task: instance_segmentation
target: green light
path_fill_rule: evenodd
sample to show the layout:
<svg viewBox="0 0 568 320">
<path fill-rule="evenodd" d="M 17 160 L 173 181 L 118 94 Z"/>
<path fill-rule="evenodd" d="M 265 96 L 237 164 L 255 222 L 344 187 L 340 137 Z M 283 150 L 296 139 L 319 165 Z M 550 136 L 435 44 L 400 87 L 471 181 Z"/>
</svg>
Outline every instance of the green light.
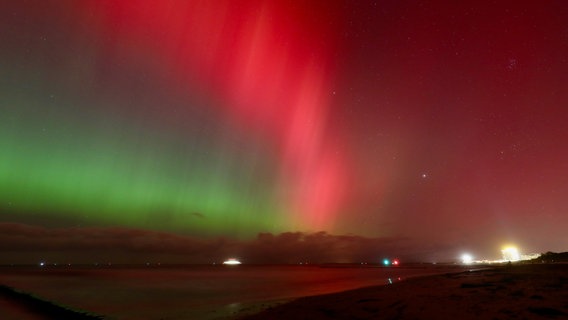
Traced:
<svg viewBox="0 0 568 320">
<path fill-rule="evenodd" d="M 212 137 L 188 137 L 184 140 L 174 133 L 157 128 L 114 125 L 115 130 L 109 130 L 104 119 L 91 118 L 88 122 L 74 123 L 72 118 L 38 117 L 31 115 L 19 108 L 15 108 L 0 120 L 0 206 L 22 215 L 30 213 L 48 218 L 67 217 L 86 222 L 90 225 L 115 225 L 206 234 L 222 234 L 236 236 L 249 236 L 259 231 L 276 232 L 288 228 L 285 209 L 278 199 L 274 184 L 277 174 L 277 162 L 261 139 L 239 149 L 222 134 Z M 16 103 L 32 103 L 24 100 Z"/>
</svg>

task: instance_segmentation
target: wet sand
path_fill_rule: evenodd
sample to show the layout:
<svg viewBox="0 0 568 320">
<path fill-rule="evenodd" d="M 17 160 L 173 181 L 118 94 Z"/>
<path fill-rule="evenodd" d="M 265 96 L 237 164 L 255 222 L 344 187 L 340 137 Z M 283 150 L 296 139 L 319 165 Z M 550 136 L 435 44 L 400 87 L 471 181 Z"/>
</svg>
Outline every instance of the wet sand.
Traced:
<svg viewBox="0 0 568 320">
<path fill-rule="evenodd" d="M 501 266 L 494 269 L 431 276 L 411 279 L 384 286 L 372 287 L 325 295 L 301 298 L 288 303 L 273 307 L 254 315 L 240 317 L 247 320 L 260 319 L 568 319 L 568 264 L 535 264 L 526 265 Z"/>
</svg>

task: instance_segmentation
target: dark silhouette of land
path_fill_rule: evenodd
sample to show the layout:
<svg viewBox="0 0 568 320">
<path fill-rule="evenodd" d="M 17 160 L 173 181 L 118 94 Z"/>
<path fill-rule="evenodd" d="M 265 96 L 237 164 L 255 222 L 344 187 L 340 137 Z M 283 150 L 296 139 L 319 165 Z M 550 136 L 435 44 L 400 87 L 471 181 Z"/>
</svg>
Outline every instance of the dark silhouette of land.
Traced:
<svg viewBox="0 0 568 320">
<path fill-rule="evenodd" d="M 540 263 L 551 263 L 568 262 L 568 252 L 557 253 L 553 252 L 547 252 L 543 254 L 541 254 L 538 258 L 531 260 L 536 263 L 542 262 Z"/>
</svg>

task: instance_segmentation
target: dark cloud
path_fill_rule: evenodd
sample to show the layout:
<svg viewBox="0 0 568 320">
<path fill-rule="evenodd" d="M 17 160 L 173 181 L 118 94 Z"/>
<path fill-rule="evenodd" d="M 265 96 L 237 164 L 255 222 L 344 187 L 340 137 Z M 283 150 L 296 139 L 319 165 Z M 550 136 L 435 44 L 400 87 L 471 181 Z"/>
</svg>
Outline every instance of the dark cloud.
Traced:
<svg viewBox="0 0 568 320">
<path fill-rule="evenodd" d="M 205 216 L 201 213 L 197 212 L 193 212 L 189 214 L 198 218 L 205 218 Z"/>
<path fill-rule="evenodd" d="M 407 238 L 370 238 L 353 235 L 332 235 L 325 232 L 312 233 L 290 232 L 278 234 L 260 233 L 253 240 L 239 240 L 223 238 L 204 239 L 162 232 L 114 227 L 108 228 L 49 228 L 17 223 L 0 223 L 0 263 L 35 263 L 37 259 L 54 259 L 79 263 L 91 263 L 95 261 L 112 261 L 118 263 L 137 263 L 145 261 L 158 261 L 166 263 L 208 263 L 219 262 L 229 257 L 237 257 L 248 263 L 292 263 L 307 262 L 314 263 L 337 262 L 377 262 L 387 256 L 416 260 L 432 259 L 431 252 L 445 252 L 451 249 L 440 246 L 418 250 L 412 240 Z"/>
</svg>

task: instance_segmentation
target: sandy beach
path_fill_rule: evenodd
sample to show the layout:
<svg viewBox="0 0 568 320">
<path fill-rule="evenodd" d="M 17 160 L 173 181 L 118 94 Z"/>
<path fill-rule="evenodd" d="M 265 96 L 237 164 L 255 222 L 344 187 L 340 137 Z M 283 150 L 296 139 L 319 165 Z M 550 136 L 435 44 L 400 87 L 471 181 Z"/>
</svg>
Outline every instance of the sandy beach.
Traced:
<svg viewBox="0 0 568 320">
<path fill-rule="evenodd" d="M 365 288 L 333 294 L 301 298 L 279 306 L 273 307 L 255 315 L 241 318 L 250 320 L 257 319 L 555 319 L 568 318 L 568 264 L 546 264 L 544 265 L 519 265 L 498 267 L 494 269 L 432 276 L 410 279 L 406 281 L 395 282 L 391 285 Z"/>
<path fill-rule="evenodd" d="M 533 264 L 491 267 L 483 270 L 474 270 L 405 279 L 392 278 L 392 284 L 369 287 L 330 294 L 311 296 L 292 300 L 245 304 L 235 309 L 231 315 L 218 313 L 219 319 L 424 319 L 559 319 L 568 318 L 568 264 Z M 67 309 L 59 305 L 3 286 L 0 292 L 0 311 L 3 319 L 100 319 L 106 317 Z M 114 315 L 111 319 L 121 319 Z"/>
<path fill-rule="evenodd" d="M 463 266 L 408 265 L 402 268 L 388 268 L 380 266 L 342 265 L 305 266 L 289 265 L 247 265 L 235 267 L 213 266 L 165 266 L 161 267 L 131 266 L 94 267 L 90 266 L 10 267 L 0 268 L 0 292 L 0 296 L 13 301 L 25 310 L 32 306 L 43 315 L 47 314 L 50 305 L 63 306 L 71 310 L 82 310 L 104 316 L 109 319 L 133 320 L 146 319 L 193 319 L 216 320 L 245 314 L 244 310 L 250 313 L 297 298 L 340 292 L 371 286 L 384 285 L 390 278 L 395 279 L 463 271 Z M 0 311 L 8 309 L 0 306 Z"/>
</svg>

